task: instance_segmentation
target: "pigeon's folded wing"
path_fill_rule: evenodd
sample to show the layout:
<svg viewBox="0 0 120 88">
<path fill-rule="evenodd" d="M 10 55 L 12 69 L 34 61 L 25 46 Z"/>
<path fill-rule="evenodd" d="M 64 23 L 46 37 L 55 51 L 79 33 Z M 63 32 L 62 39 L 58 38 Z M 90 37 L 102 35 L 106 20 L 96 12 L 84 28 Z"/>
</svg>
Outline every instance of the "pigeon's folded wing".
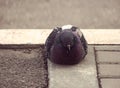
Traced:
<svg viewBox="0 0 120 88">
<path fill-rule="evenodd" d="M 54 43 L 54 41 L 56 37 L 56 35 L 62 30 L 60 28 L 57 28 L 53 29 L 53 30 L 48 37 L 45 43 L 45 45 L 47 52 L 49 52 L 51 48 Z"/>
<path fill-rule="evenodd" d="M 87 48 L 87 42 L 83 34 L 82 35 L 80 39 L 85 50 L 85 51 L 87 55 L 87 50 L 88 46 Z"/>
<path fill-rule="evenodd" d="M 73 27 L 72 29 L 73 33 L 74 31 L 76 35 L 79 36 L 81 42 L 84 49 L 87 55 L 87 50 L 88 46 L 87 48 L 87 42 L 83 34 L 80 29 L 76 28 L 78 27 Z M 76 29 L 76 30 L 75 31 L 75 29 Z"/>
</svg>

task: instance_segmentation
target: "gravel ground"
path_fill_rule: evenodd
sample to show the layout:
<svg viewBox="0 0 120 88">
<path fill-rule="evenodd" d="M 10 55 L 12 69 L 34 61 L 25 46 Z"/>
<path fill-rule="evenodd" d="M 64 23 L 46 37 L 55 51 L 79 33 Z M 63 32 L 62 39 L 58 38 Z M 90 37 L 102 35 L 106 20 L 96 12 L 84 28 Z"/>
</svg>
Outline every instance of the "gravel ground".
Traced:
<svg viewBox="0 0 120 88">
<path fill-rule="evenodd" d="M 47 88 L 48 86 L 48 77 L 47 64 L 45 59 L 44 58 L 43 53 L 43 49 L 41 46 L 40 48 L 32 49 L 0 49 L 0 88 Z"/>
</svg>

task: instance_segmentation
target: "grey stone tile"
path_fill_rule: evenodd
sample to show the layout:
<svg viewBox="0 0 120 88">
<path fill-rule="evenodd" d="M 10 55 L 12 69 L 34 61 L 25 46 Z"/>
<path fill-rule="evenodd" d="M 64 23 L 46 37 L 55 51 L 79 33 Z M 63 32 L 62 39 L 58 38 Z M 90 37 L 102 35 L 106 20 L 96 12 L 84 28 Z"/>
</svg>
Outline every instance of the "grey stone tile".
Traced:
<svg viewBox="0 0 120 88">
<path fill-rule="evenodd" d="M 101 82 L 102 88 L 120 88 L 120 79 L 101 79 Z"/>
<path fill-rule="evenodd" d="M 49 61 L 48 68 L 49 66 L 49 73 L 50 83 L 49 88 L 98 88 L 97 74 L 96 74 L 97 72 L 96 71 L 95 60 L 93 47 L 90 47 L 89 45 L 89 51 L 87 57 L 80 63 L 76 65 L 68 66 L 58 65 L 54 64 Z"/>
<path fill-rule="evenodd" d="M 98 62 L 102 62 L 115 63 L 120 63 L 120 52 L 114 51 L 98 51 L 96 52 L 97 56 L 97 60 Z"/>
<path fill-rule="evenodd" d="M 99 64 L 98 66 L 99 72 L 99 76 L 102 77 L 120 77 L 120 64 Z"/>
</svg>

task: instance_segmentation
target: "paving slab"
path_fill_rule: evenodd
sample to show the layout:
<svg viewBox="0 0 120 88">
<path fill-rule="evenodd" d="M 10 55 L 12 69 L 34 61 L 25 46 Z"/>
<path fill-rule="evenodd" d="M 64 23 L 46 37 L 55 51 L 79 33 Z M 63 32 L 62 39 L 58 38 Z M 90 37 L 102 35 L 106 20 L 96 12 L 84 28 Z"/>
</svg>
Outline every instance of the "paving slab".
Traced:
<svg viewBox="0 0 120 88">
<path fill-rule="evenodd" d="M 43 53 L 42 48 L 30 49 L 26 48 L 28 49 L 23 48 L 25 49 L 21 49 L 17 48 L 19 49 L 0 49 L 0 88 L 47 88 L 48 86 L 48 78 L 47 65 L 44 58 L 43 57 L 42 53 L 42 51 Z"/>
<path fill-rule="evenodd" d="M 98 63 L 120 63 L 120 52 L 116 51 L 98 51 L 96 52 L 97 58 Z"/>
<path fill-rule="evenodd" d="M 99 84 L 100 88 L 120 88 L 120 69 L 119 71 L 120 65 L 120 57 L 119 59 L 120 51 L 120 46 L 118 45 L 98 45 L 100 46 L 95 46 L 96 54 L 96 58 L 98 70 L 98 74 Z"/>
<path fill-rule="evenodd" d="M 97 75 L 95 62 L 94 51 L 94 50 L 92 46 L 89 46 L 88 53 L 88 54 L 84 60 L 80 63 L 76 65 L 69 66 L 59 65 L 54 64 L 48 60 L 49 64 L 48 62 L 49 77 L 50 79 L 49 88 L 99 88 L 98 85 Z"/>
<path fill-rule="evenodd" d="M 120 64 L 99 64 L 98 66 L 99 76 L 102 77 L 118 77 L 119 79 L 120 75 Z"/>
<path fill-rule="evenodd" d="M 114 79 L 101 79 L 101 84 L 102 88 L 120 88 L 120 79 L 116 79 L 112 78 Z"/>
</svg>

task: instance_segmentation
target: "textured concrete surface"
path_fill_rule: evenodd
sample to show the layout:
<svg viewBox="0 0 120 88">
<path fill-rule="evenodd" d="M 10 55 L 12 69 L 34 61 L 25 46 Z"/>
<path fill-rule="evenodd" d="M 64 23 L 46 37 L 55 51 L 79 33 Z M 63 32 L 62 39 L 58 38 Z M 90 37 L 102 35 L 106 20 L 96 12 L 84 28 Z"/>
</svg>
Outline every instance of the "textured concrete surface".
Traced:
<svg viewBox="0 0 120 88">
<path fill-rule="evenodd" d="M 38 30 L 32 29 L 16 29 L 18 30 L 14 29 L 8 29 L 10 30 L 4 29 L 2 29 L 4 30 L 0 30 L 0 43 L 3 44 L 44 44 L 47 37 L 50 33 L 52 30 L 46 30 L 48 29 L 44 30 L 45 29 L 41 30 L 36 29 Z"/>
<path fill-rule="evenodd" d="M 116 51 L 99 51 L 95 54 L 97 54 L 97 57 L 98 63 L 120 63 L 120 52 Z"/>
<path fill-rule="evenodd" d="M 82 28 L 120 28 L 120 1 L 118 0 L 68 0 L 70 1 L 66 0 L 0 0 L 0 28 L 40 28 L 52 28 L 56 26 L 60 26 L 66 24 L 71 24 L 76 25 Z"/>
<path fill-rule="evenodd" d="M 48 82 L 46 65 L 44 59 L 42 55 L 42 47 L 41 49 L 37 48 L 39 49 L 0 49 L 0 88 L 47 88 Z"/>
<path fill-rule="evenodd" d="M 50 81 L 49 81 L 50 83 L 49 88 L 99 88 L 98 85 L 96 70 L 95 60 L 93 47 L 91 46 L 89 46 L 89 51 L 87 57 L 80 63 L 76 65 L 70 66 L 58 65 L 54 64 L 49 61 L 49 75 Z"/>
<path fill-rule="evenodd" d="M 120 65 L 118 64 L 102 64 L 98 65 L 99 72 L 99 76 L 102 77 L 120 77 Z"/>
<path fill-rule="evenodd" d="M 52 29 L 36 29 L 38 30 L 34 29 L 12 29 L 6 30 L 8 29 L 4 29 L 0 30 L 0 44 L 44 44 L 46 39 L 50 33 L 51 33 Z M 82 29 L 81 30 L 83 33 L 89 45 L 90 44 L 120 44 L 120 31 L 118 28 L 117 30 L 113 29 L 108 30 L 106 29 L 98 29 L 100 30 L 93 29 L 89 30 L 91 29 L 85 29 L 87 30 Z"/>
<path fill-rule="evenodd" d="M 102 88 L 120 88 L 120 79 L 103 79 L 101 80 Z"/>
</svg>

